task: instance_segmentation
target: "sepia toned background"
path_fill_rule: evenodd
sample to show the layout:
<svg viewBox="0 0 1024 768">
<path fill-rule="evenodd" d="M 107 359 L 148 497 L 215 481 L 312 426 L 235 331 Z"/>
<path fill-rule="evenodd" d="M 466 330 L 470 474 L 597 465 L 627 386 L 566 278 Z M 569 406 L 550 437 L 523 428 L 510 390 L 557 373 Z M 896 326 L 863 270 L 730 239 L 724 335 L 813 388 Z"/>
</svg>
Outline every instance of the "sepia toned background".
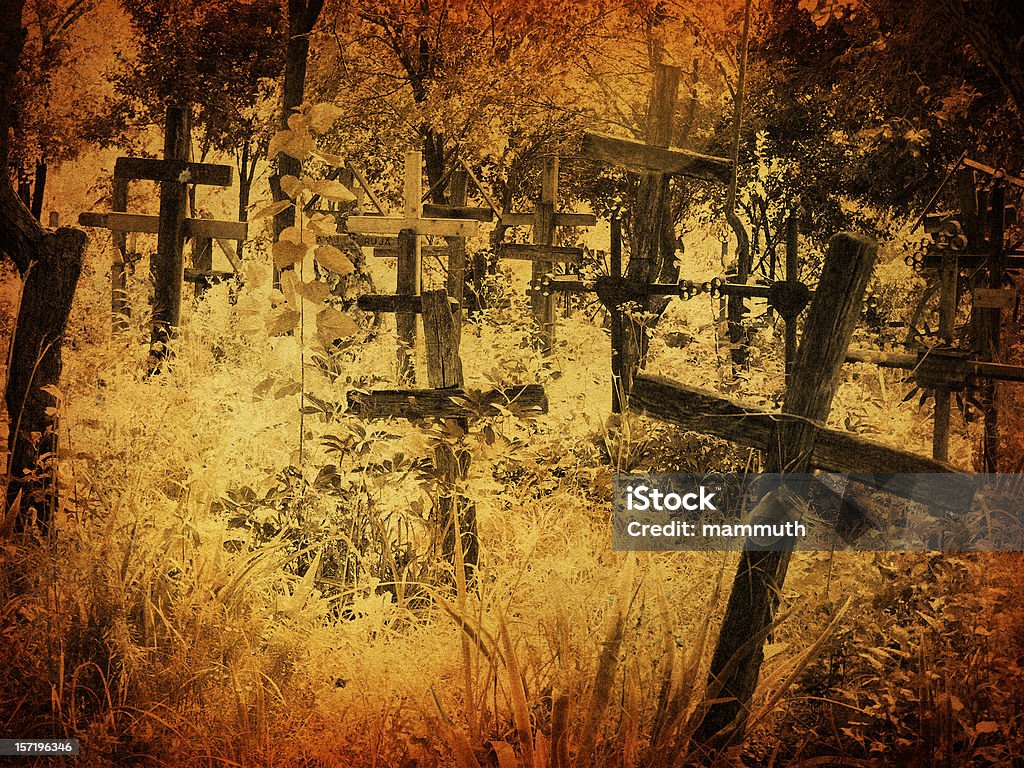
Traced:
<svg viewBox="0 0 1024 768">
<path fill-rule="evenodd" d="M 854 296 L 852 346 L 865 354 L 840 368 L 827 426 L 925 459 L 933 455 L 936 387 L 921 378 L 916 357 L 944 344 L 999 367 L 1004 380 L 938 390 L 949 404 L 948 470 L 1019 473 L 1024 465 L 1019 290 L 1022 226 L 1008 213 L 1002 234 L 1007 273 L 993 279 L 991 199 L 1019 208 L 1024 174 L 1024 12 L 1014 0 L 430 0 L 385 2 L 326 0 L 1 0 L 0 153 L 8 172 L 0 184 L 0 327 L 7 345 L 8 467 L 0 555 L 0 737 L 78 737 L 82 766 L 433 766 L 1016 765 L 1024 759 L 1024 635 L 1020 553 L 801 552 L 793 557 L 763 632 L 721 629 L 740 558 L 735 552 L 612 552 L 610 518 L 615 473 L 760 471 L 770 462 L 742 428 L 723 435 L 613 408 L 613 367 L 642 356 L 644 372 L 772 413 L 786 405 L 786 322 L 762 297 L 733 302 L 700 288 L 716 278 L 749 285 L 785 280 L 787 254 L 797 256 L 795 278 L 814 290 L 838 232 L 863 232 L 879 246 L 863 301 Z M 422 322 L 412 352 L 395 351 L 405 314 L 369 311 L 359 297 L 400 292 L 401 241 L 356 237 L 351 216 L 409 217 L 411 182 L 428 216 L 454 204 L 474 223 L 470 237 L 421 236 L 419 291 L 461 296 L 458 391 L 445 418 L 371 419 L 365 409 L 375 390 L 437 387 Z M 224 222 L 226 235 L 186 239 L 180 317 L 167 332 L 158 234 L 111 230 L 109 212 L 160 216 L 162 187 L 184 188 L 183 218 Z M 716 646 L 764 659 L 741 728 L 716 738 L 701 721 L 733 694 L 708 681 Z M 204 184 L 195 177 L 115 183 L 117 158 L 164 158 L 166 134 L 187 111 L 191 124 L 179 160 L 231 168 L 230 184 Z M 696 296 L 642 294 L 627 310 L 633 340 L 614 346 L 622 326 L 594 286 L 613 275 L 613 240 L 620 227 L 624 275 L 637 284 L 692 285 Z M 687 167 L 673 174 L 631 170 L 594 151 L 603 136 L 631 141 L 642 157 L 671 146 Z M 944 318 L 939 272 L 918 263 L 963 233 L 957 304 Z M 509 245 L 579 249 L 577 266 L 512 259 Z M 528 386 L 544 398 L 488 406 L 488 392 Z M 532 280 L 573 281 L 567 292 L 527 293 Z M 971 305 L 976 287 L 997 291 L 1001 310 Z M 476 533 L 458 538 L 444 522 L 453 515 Z M 553 314 L 540 339 L 534 314 L 544 305 Z M 892 354 L 915 359 L 903 368 L 874 364 Z M 389 408 L 426 408 L 400 392 Z"/>
</svg>

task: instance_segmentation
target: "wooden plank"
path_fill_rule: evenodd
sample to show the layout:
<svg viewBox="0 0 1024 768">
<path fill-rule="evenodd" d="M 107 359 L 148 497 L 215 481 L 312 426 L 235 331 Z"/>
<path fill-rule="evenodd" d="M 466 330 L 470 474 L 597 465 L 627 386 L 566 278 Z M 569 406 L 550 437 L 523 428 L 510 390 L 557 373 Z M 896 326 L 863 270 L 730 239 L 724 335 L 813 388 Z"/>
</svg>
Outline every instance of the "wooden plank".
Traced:
<svg viewBox="0 0 1024 768">
<path fill-rule="evenodd" d="M 193 238 L 192 243 L 192 270 L 186 267 L 184 271 L 184 281 L 194 283 L 194 295 L 196 299 L 202 298 L 211 280 L 203 278 L 213 278 L 213 240 L 209 238 Z"/>
<path fill-rule="evenodd" d="M 501 215 L 495 203 L 483 185 L 477 177 L 467 162 L 463 159 L 459 158 L 458 162 L 487 204 L 495 214 L 501 219 Z"/>
<path fill-rule="evenodd" d="M 597 218 L 594 214 L 578 213 L 556 213 L 554 215 L 554 226 L 559 227 L 591 227 L 597 225 Z M 508 226 L 534 226 L 536 222 L 536 213 L 510 213 L 501 214 L 501 222 Z"/>
<path fill-rule="evenodd" d="M 546 157 L 542 177 L 541 196 L 537 206 L 536 220 L 533 229 L 533 240 L 535 245 L 544 248 L 551 248 L 554 243 L 556 226 L 554 220 L 557 203 L 559 167 L 558 156 Z M 540 349 L 545 356 L 552 353 L 554 347 L 556 315 L 554 298 L 541 292 L 530 293 L 531 305 L 534 319 L 538 327 L 538 341 Z M 554 270 L 554 260 L 532 260 L 532 281 L 539 281 Z"/>
<path fill-rule="evenodd" d="M 180 323 L 184 265 L 185 217 L 187 198 L 187 184 L 177 180 L 160 181 L 160 207 L 157 250 L 151 261 L 154 284 L 151 344 L 151 372 L 159 371 L 160 361 L 167 355 L 167 343 Z M 172 106 L 167 109 L 164 148 L 164 158 L 173 161 L 186 161 L 191 150 L 191 115 L 187 108 Z"/>
<path fill-rule="evenodd" d="M 677 148 L 665 148 L 642 144 L 638 142 L 585 132 L 583 139 L 582 154 L 593 159 L 624 167 L 632 171 L 663 173 L 673 175 L 682 175 L 727 184 L 731 174 L 731 164 L 729 160 Z"/>
<path fill-rule="evenodd" d="M 423 216 L 430 218 L 440 218 L 474 220 L 480 222 L 493 222 L 495 213 L 489 208 L 481 208 L 462 205 L 444 205 L 423 203 Z"/>
<path fill-rule="evenodd" d="M 113 232 L 112 236 L 117 252 L 115 261 L 112 265 L 111 274 L 111 293 L 112 331 L 115 335 L 127 331 L 130 313 L 127 290 L 127 239 L 124 232 Z M 112 207 L 115 211 L 126 211 L 128 198 L 128 180 L 115 178 L 113 182 Z"/>
<path fill-rule="evenodd" d="M 380 313 L 415 314 L 419 314 L 422 310 L 421 295 L 402 295 L 368 294 L 358 297 L 357 306 L 364 311 Z"/>
<path fill-rule="evenodd" d="M 228 261 L 236 272 L 242 272 L 242 264 L 234 246 L 230 241 L 220 238 L 215 238 L 216 243 Z"/>
<path fill-rule="evenodd" d="M 449 254 L 449 246 L 420 245 L 420 250 L 421 258 L 428 257 L 439 258 Z M 396 258 L 400 252 L 397 243 L 395 246 L 385 247 L 374 247 L 371 254 L 373 257 L 386 258 Z"/>
<path fill-rule="evenodd" d="M 404 229 L 409 229 L 418 235 L 427 235 L 468 238 L 477 236 L 481 230 L 481 223 L 477 221 L 453 219 L 398 217 L 349 216 L 346 227 L 350 233 L 396 235 Z"/>
<path fill-rule="evenodd" d="M 79 224 L 85 226 L 103 228 L 116 232 L 133 232 L 143 234 L 159 234 L 160 220 L 159 215 L 88 211 L 79 214 Z M 243 240 L 247 238 L 248 223 L 222 220 L 185 218 L 183 224 L 185 237 L 192 238 L 196 237 L 232 240 Z"/>
<path fill-rule="evenodd" d="M 353 175 L 374 206 L 381 215 L 385 215 L 385 210 L 381 202 L 367 181 L 360 167 L 355 163 L 351 161 L 346 161 L 345 166 Z"/>
<path fill-rule="evenodd" d="M 234 170 L 231 166 L 191 162 L 180 160 L 156 159 L 121 157 L 115 161 L 114 177 L 118 179 L 133 180 L 148 180 L 162 182 L 177 182 L 198 185 L 206 185 L 228 187 L 233 183 Z"/>
<path fill-rule="evenodd" d="M 755 450 L 764 451 L 772 444 L 776 424 L 800 421 L 795 416 L 767 411 L 659 376 L 640 374 L 635 378 L 628 408 L 639 414 L 681 427 L 689 431 L 708 434 Z M 880 471 L 904 474 L 957 472 L 949 464 L 885 445 L 845 431 L 819 427 L 815 444 L 810 454 L 811 465 L 817 469 L 830 472 L 858 474 Z M 905 485 L 893 492 L 926 505 L 943 501 L 912 485 Z"/>
<path fill-rule="evenodd" d="M 476 394 L 468 394 L 460 388 L 444 390 L 422 389 L 377 390 L 370 392 L 350 392 L 348 412 L 365 419 L 382 419 L 393 418 L 414 420 L 429 418 L 472 418 L 476 416 L 491 417 L 500 415 L 499 407 L 518 411 L 548 412 L 548 401 L 543 386 L 538 384 L 529 384 Z M 469 406 L 464 405 L 462 401 L 469 401 Z"/>
<path fill-rule="evenodd" d="M 799 237 L 796 206 L 794 202 L 787 218 L 786 231 L 785 272 L 787 281 L 794 282 L 799 281 L 799 257 L 798 253 Z M 797 348 L 797 319 L 785 319 L 784 339 L 784 353 L 785 379 L 788 386 L 791 376 Z"/>
<path fill-rule="evenodd" d="M 428 382 L 431 387 L 442 389 L 462 386 L 463 382 L 462 364 L 459 355 L 461 335 L 461 317 L 458 303 L 449 299 L 446 289 L 426 291 L 421 295 Z"/>
<path fill-rule="evenodd" d="M 1011 288 L 997 288 L 975 287 L 972 294 L 974 307 L 981 309 L 1013 309 L 1016 304 L 1017 295 L 1015 290 Z"/>
<path fill-rule="evenodd" d="M 1014 185 L 1019 187 L 1024 188 L 1024 179 L 1019 178 L 1006 173 L 1004 169 L 998 169 L 967 158 L 963 159 L 963 165 L 982 172 L 990 176 L 1001 178 Z"/>
<path fill-rule="evenodd" d="M 554 262 L 576 264 L 582 261 L 585 252 L 581 248 L 567 247 L 539 244 L 502 244 L 499 248 L 499 258 L 506 259 L 540 262 L 548 267 L 543 274 L 550 272 Z"/>
<path fill-rule="evenodd" d="M 419 239 L 412 230 L 402 230 L 399 234 L 399 248 L 396 293 L 418 299 L 420 287 L 420 263 Z M 396 325 L 398 340 L 397 352 L 398 380 L 404 383 L 415 383 L 415 367 L 414 363 L 417 329 L 415 313 L 401 312 L 396 315 Z"/>
</svg>

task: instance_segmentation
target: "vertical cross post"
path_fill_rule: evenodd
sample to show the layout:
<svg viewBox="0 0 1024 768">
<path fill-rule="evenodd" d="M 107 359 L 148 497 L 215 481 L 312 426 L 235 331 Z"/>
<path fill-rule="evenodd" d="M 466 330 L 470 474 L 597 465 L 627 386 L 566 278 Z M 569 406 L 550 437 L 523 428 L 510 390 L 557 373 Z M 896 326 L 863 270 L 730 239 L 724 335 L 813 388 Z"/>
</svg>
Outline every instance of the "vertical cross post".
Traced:
<svg viewBox="0 0 1024 768">
<path fill-rule="evenodd" d="M 127 264 L 128 260 L 127 243 L 127 232 L 113 231 L 112 238 L 117 252 L 111 270 L 111 294 L 112 332 L 116 334 L 126 331 L 128 327 L 129 308 L 127 294 Z M 128 179 L 115 176 L 113 183 L 112 203 L 111 208 L 114 212 L 126 212 L 128 197 Z"/>
<path fill-rule="evenodd" d="M 989 198 L 990 224 L 988 271 L 988 287 L 993 290 L 1002 288 L 1005 275 L 1006 258 L 1005 241 L 1005 186 L 1000 178 L 993 183 Z M 984 471 L 991 473 L 997 472 L 998 461 L 998 429 L 997 384 L 990 380 L 982 386 L 982 401 L 985 405 L 983 454 Z M 979 346 L 982 359 L 988 361 L 998 361 L 1001 344 L 1001 309 L 996 308 L 979 309 Z"/>
<path fill-rule="evenodd" d="M 440 439 L 435 445 L 434 458 L 439 486 L 436 512 L 441 538 L 442 557 L 456 568 L 456 579 L 460 568 L 464 575 L 477 564 L 478 558 L 475 506 L 458 492 L 458 488 L 468 475 L 470 463 L 470 452 L 458 444 L 468 430 L 468 420 L 464 418 L 451 419 L 446 434 L 460 437 Z M 423 293 L 421 302 L 426 350 L 428 384 L 434 389 L 462 388 L 464 382 L 460 352 L 461 330 L 461 307 L 450 298 L 445 290 L 431 290 Z"/>
<path fill-rule="evenodd" d="M 855 327 L 877 252 L 877 244 L 869 238 L 842 232 L 831 240 L 817 291 L 810 308 L 782 411 L 798 418 L 779 422 L 769 444 L 765 465 L 766 473 L 805 473 L 810 470 L 817 430 L 827 419 L 839 381 L 841 369 Z M 743 550 L 712 661 L 709 679 L 710 704 L 694 734 L 698 743 L 710 744 L 719 739 L 730 743 L 742 737 L 748 708 L 753 697 L 764 656 L 762 644 L 771 630 L 792 552 Z"/>
<path fill-rule="evenodd" d="M 416 295 L 420 293 L 420 266 L 421 262 L 420 239 L 414 229 L 403 229 L 398 236 L 397 281 L 397 293 L 401 295 Z M 417 331 L 415 314 L 399 313 L 396 318 L 398 342 L 398 378 L 401 383 L 411 383 L 415 381 L 415 369 L 414 362 Z M 403 213 L 406 219 L 419 219 L 422 214 L 421 191 L 422 157 L 420 151 L 408 151 L 405 156 L 404 179 Z"/>
<path fill-rule="evenodd" d="M 623 322 L 623 313 L 619 307 L 613 305 L 608 307 L 610 315 L 611 333 L 612 409 L 612 413 L 623 413 L 623 401 L 628 400 L 631 378 L 627 378 L 631 371 L 625 368 L 627 377 L 624 377 L 625 333 Z M 622 225 L 621 211 L 615 210 L 610 221 L 610 238 L 609 271 L 612 279 L 618 281 L 622 278 Z"/>
<path fill-rule="evenodd" d="M 555 212 L 557 203 L 559 162 L 557 156 L 545 158 L 541 187 L 541 194 L 536 213 L 537 218 L 533 230 L 533 244 L 549 246 L 554 245 L 555 227 Z M 538 344 L 544 354 L 550 354 L 553 348 L 555 339 L 555 297 L 534 291 L 531 295 L 532 311 L 539 329 Z M 532 265 L 532 280 L 539 282 L 544 276 L 553 270 L 554 263 L 549 261 L 534 261 Z"/>
<path fill-rule="evenodd" d="M 643 171 L 640 176 L 633 213 L 633 246 L 626 274 L 628 278 L 645 283 L 675 280 L 677 273 L 673 260 L 663 258 L 668 241 L 674 251 L 674 236 L 666 240 L 666 230 L 672 227 L 669 211 L 669 174 L 661 171 Z M 659 63 L 655 68 L 654 79 L 648 101 L 646 146 L 668 148 L 671 144 L 680 73 L 679 68 Z M 631 320 L 626 323 L 627 334 L 624 346 L 623 379 L 629 382 L 644 365 L 649 341 L 647 328 L 640 322 Z M 644 311 L 650 311 L 652 302 L 665 302 L 664 298 L 650 297 L 641 301 Z"/>
<path fill-rule="evenodd" d="M 798 251 L 799 235 L 798 237 L 797 214 L 795 210 L 791 210 L 787 220 L 787 230 L 785 260 L 786 280 L 794 282 L 799 281 Z M 797 323 L 795 319 L 785 319 L 784 358 L 786 381 L 788 385 L 797 349 Z"/>
<path fill-rule="evenodd" d="M 955 252 L 951 251 L 943 254 L 940 270 L 939 325 L 938 331 L 944 345 L 951 345 L 953 340 L 956 313 L 958 304 L 958 283 L 959 269 L 958 258 Z M 935 394 L 932 455 L 936 460 L 948 461 L 951 408 L 951 389 L 947 386 L 936 386 Z"/>
<path fill-rule="evenodd" d="M 153 321 L 151 355 L 155 362 L 166 356 L 168 341 L 180 322 L 184 263 L 185 219 L 187 196 L 187 179 L 179 179 L 160 181 L 160 213 L 157 251 L 152 267 L 154 286 Z M 164 160 L 188 162 L 191 144 L 190 112 L 188 108 L 173 106 L 167 108 L 164 148 Z"/>
<path fill-rule="evenodd" d="M 448 295 L 457 301 L 461 308 L 463 304 L 466 274 L 466 244 L 464 238 L 447 238 L 448 254 L 447 285 Z M 460 167 L 452 172 L 450 183 L 450 205 L 455 206 L 466 206 L 468 199 L 468 175 L 464 169 Z"/>
</svg>

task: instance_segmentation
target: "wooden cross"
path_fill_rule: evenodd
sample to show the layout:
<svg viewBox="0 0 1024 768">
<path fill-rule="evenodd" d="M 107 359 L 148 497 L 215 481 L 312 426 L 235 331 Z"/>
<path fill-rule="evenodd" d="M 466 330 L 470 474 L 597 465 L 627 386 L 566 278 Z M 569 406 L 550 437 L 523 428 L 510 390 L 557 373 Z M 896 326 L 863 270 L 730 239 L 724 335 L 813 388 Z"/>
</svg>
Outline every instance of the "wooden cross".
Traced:
<svg viewBox="0 0 1024 768">
<path fill-rule="evenodd" d="M 922 356 L 909 367 L 911 361 L 897 356 L 881 356 L 871 361 L 885 366 L 913 370 L 920 386 L 935 389 L 933 457 L 946 460 L 948 452 L 952 392 L 970 385 L 979 387 L 983 407 L 985 428 L 982 444 L 982 460 L 986 472 L 996 472 L 998 447 L 998 411 L 996 403 L 996 381 L 1017 381 L 1014 367 L 991 362 L 997 359 L 1001 342 L 1001 311 L 1016 306 L 1017 297 L 1014 288 L 1005 286 L 1006 271 L 1024 269 L 1024 253 L 1006 248 L 1005 229 L 1017 220 L 1016 208 L 1006 203 L 1005 193 L 1008 186 L 1024 187 L 1024 182 L 1002 171 L 969 159 L 962 155 L 922 212 L 920 220 L 933 239 L 924 252 L 908 257 L 907 262 L 917 270 L 934 269 L 939 273 L 939 335 L 942 346 Z M 961 352 L 952 348 L 955 321 L 959 304 L 960 275 L 963 270 L 968 271 L 972 285 L 975 350 Z M 931 210 L 942 191 L 953 180 L 960 210 L 955 213 L 939 213 Z M 978 172 L 989 178 L 989 184 L 979 184 Z"/>
<path fill-rule="evenodd" d="M 841 234 L 831 240 L 816 294 L 809 311 L 781 413 L 769 413 L 752 409 L 717 395 L 644 374 L 634 380 L 629 409 L 691 430 L 711 434 L 766 452 L 765 471 L 771 473 L 805 473 L 814 468 L 840 472 L 873 473 L 953 472 L 949 465 L 823 427 L 828 415 L 877 251 L 875 242 L 859 235 Z M 791 553 L 744 550 L 736 576 L 711 666 L 709 682 L 710 703 L 694 736 L 699 743 L 713 743 L 713 737 L 730 741 L 742 736 L 747 709 L 753 696 L 763 658 L 763 643 L 771 629 Z M 908 483 L 906 488 L 888 490 L 932 504 L 926 484 Z M 966 482 L 964 494 L 967 499 L 973 491 Z"/>
<path fill-rule="evenodd" d="M 552 271 L 556 262 L 578 263 L 583 257 L 583 249 L 555 247 L 557 227 L 589 227 L 597 225 L 597 218 L 591 214 L 557 212 L 559 161 L 557 155 L 545 158 L 541 181 L 540 198 L 533 213 L 503 212 L 500 217 L 502 223 L 508 226 L 532 226 L 532 244 L 502 244 L 498 250 L 498 258 L 532 261 L 532 281 L 537 281 Z M 531 310 L 538 328 L 538 344 L 543 354 L 551 354 L 555 340 L 555 302 L 551 296 L 533 292 L 531 296 Z"/>
<path fill-rule="evenodd" d="M 467 433 L 470 416 L 499 413 L 498 407 L 514 406 L 547 412 L 547 400 L 542 385 L 528 385 L 485 393 L 471 408 L 474 398 L 465 392 L 460 352 L 461 330 L 461 306 L 442 289 L 424 292 L 420 295 L 366 295 L 359 298 L 358 306 L 366 311 L 399 313 L 414 317 L 419 313 L 423 320 L 429 389 L 382 390 L 349 393 L 349 412 L 366 419 L 397 418 L 417 419 L 436 418 L 448 420 L 460 435 Z M 457 486 L 468 476 L 470 457 L 468 450 L 456 450 L 447 442 L 441 441 L 434 448 L 434 462 L 441 488 L 438 498 L 436 513 L 442 534 L 441 555 L 456 568 L 475 567 L 478 559 L 475 507 L 470 501 L 457 493 Z M 456 546 L 456 531 L 461 531 L 461 546 Z"/>
<path fill-rule="evenodd" d="M 421 251 L 420 237 L 427 235 L 465 238 L 478 235 L 481 222 L 471 219 L 425 217 L 422 205 L 422 154 L 417 151 L 409 151 L 405 158 L 404 206 L 403 215 L 397 217 L 356 215 L 347 217 L 346 227 L 349 232 L 359 234 L 398 235 L 397 294 L 407 296 L 420 293 Z M 403 312 L 396 317 L 399 344 L 397 352 L 399 379 L 404 382 L 415 382 L 414 352 L 416 340 L 416 315 Z"/>
<path fill-rule="evenodd" d="M 197 244 L 198 253 L 211 253 L 211 240 L 244 240 L 247 236 L 247 223 L 189 218 L 185 215 L 189 184 L 231 186 L 234 170 L 229 166 L 189 162 L 191 147 L 190 111 L 186 108 L 172 106 L 167 109 L 164 143 L 164 160 L 122 157 L 115 162 L 113 212 L 83 212 L 78 219 L 83 226 L 101 227 L 113 231 L 119 257 L 112 270 L 112 307 L 114 330 L 125 329 L 128 309 L 126 297 L 126 232 L 158 234 L 158 245 L 151 266 L 155 286 L 152 328 L 153 355 L 158 359 L 166 353 L 166 341 L 180 323 L 182 284 L 185 277 L 183 250 L 185 238 L 192 238 Z M 160 207 L 158 216 L 125 213 L 130 180 L 152 180 L 160 183 Z"/>
<path fill-rule="evenodd" d="M 589 133 L 584 134 L 582 148 L 584 156 L 640 174 L 635 209 L 633 213 L 634 247 L 626 275 L 643 283 L 655 283 L 661 276 L 655 273 L 661 262 L 660 257 L 664 232 L 671 224 L 668 220 L 668 181 L 671 176 L 684 176 L 727 184 L 730 179 L 732 164 L 729 160 L 671 147 L 680 69 L 659 63 L 656 67 L 648 103 L 646 143 Z M 624 393 L 628 394 L 629 383 L 645 359 L 648 342 L 648 330 L 641 324 L 631 321 L 628 335 L 624 337 L 622 379 Z"/>
</svg>

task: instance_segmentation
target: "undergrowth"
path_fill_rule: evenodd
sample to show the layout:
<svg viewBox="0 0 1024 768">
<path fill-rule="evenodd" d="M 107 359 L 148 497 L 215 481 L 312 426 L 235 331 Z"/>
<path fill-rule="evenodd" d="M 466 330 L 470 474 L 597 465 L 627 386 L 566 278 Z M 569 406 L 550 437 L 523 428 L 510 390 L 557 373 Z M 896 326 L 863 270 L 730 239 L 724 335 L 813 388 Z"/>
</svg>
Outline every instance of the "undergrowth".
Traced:
<svg viewBox="0 0 1024 768">
<path fill-rule="evenodd" d="M 796 556 L 783 598 L 786 619 L 774 630 L 746 745 L 713 758 L 694 750 L 689 741 L 736 556 L 708 553 L 632 555 L 610 551 L 607 526 L 613 472 L 757 467 L 751 452 L 635 419 L 610 418 L 606 331 L 578 316 L 560 322 L 561 343 L 552 361 L 533 351 L 523 298 L 511 294 L 465 327 L 462 341 L 468 390 L 542 381 L 552 405 L 546 416 L 505 410 L 474 422 L 467 434 L 440 433 L 436 425 L 361 421 L 346 413 L 346 391 L 385 385 L 393 373 L 393 337 L 388 323 L 327 349 L 301 334 L 271 336 L 247 315 L 244 333 L 237 330 L 238 305 L 249 311 L 274 292 L 255 266 L 236 305 L 222 285 L 189 315 L 162 376 L 145 377 L 144 312 L 133 318 L 128 336 L 97 340 L 102 317 L 78 318 L 95 332 L 67 357 L 62 416 L 64 501 L 53 536 L 7 539 L 2 552 L 3 666 L 0 712 L 8 735 L 79 737 L 87 765 L 260 766 L 663 766 L 705 762 L 757 765 L 1007 765 L 1022 759 L 1020 666 L 1024 621 L 1015 593 L 1020 557 L 816 553 Z M 775 408 L 781 388 L 777 327 L 764 320 L 753 340 L 758 364 L 733 377 L 718 362 L 727 357 L 706 308 L 696 306 L 666 320 L 652 348 L 651 370 Z M 461 492 L 475 503 L 482 556 L 468 585 L 439 559 L 434 504 L 442 490 L 430 447 L 445 440 L 470 451 L 473 461 Z M 852 370 L 839 394 L 832 420 L 864 435 L 885 422 L 885 440 L 923 441 L 922 420 L 891 375 Z"/>
</svg>

